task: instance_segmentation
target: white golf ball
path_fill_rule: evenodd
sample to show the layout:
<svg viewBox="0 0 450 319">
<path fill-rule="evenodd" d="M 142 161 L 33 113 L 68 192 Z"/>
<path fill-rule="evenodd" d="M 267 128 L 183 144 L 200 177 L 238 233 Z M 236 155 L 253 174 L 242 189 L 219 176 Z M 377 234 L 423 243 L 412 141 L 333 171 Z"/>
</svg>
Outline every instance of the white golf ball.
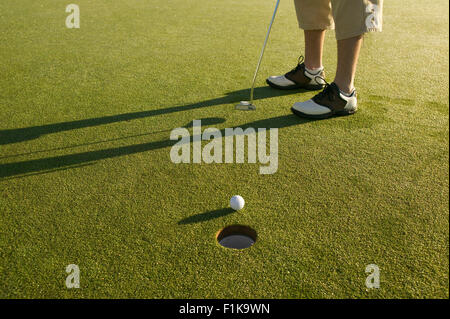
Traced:
<svg viewBox="0 0 450 319">
<path fill-rule="evenodd" d="M 237 211 L 243 208 L 245 204 L 244 198 L 238 195 L 234 195 L 230 200 L 230 206 L 232 209 Z"/>
</svg>

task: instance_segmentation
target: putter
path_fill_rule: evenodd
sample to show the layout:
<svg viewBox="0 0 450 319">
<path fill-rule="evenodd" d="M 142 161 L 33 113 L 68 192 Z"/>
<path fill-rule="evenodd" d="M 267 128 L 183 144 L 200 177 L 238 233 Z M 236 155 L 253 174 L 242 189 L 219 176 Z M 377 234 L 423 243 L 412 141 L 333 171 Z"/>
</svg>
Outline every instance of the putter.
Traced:
<svg viewBox="0 0 450 319">
<path fill-rule="evenodd" d="M 256 110 L 256 106 L 253 104 L 254 96 L 254 89 L 257 76 L 263 57 L 265 50 L 269 37 L 272 26 L 275 19 L 278 8 L 280 1 L 281 0 L 277 0 L 274 12 L 271 20 L 265 40 L 263 46 L 259 59 L 253 79 L 253 81 L 250 94 L 250 100 L 248 101 L 242 101 L 237 105 L 236 105 L 235 109 L 240 110 Z"/>
</svg>

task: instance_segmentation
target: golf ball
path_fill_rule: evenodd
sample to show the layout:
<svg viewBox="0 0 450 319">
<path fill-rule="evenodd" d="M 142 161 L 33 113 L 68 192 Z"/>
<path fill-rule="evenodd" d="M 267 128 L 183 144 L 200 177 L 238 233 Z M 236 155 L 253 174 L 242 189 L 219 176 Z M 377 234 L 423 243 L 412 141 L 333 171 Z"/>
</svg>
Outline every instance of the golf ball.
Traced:
<svg viewBox="0 0 450 319">
<path fill-rule="evenodd" d="M 237 211 L 243 208 L 245 204 L 244 198 L 238 195 L 234 195 L 230 200 L 230 206 L 232 209 Z"/>
</svg>

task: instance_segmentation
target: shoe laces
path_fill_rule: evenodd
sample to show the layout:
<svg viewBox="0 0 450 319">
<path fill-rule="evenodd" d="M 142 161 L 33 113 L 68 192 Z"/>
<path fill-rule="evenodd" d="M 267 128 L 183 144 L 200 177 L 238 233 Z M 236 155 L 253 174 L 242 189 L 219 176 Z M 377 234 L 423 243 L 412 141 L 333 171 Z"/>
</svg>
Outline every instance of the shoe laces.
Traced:
<svg viewBox="0 0 450 319">
<path fill-rule="evenodd" d="M 297 73 L 299 70 L 303 70 L 304 68 L 304 56 L 302 55 L 300 55 L 298 59 L 298 63 L 296 67 L 287 73 L 289 75 Z"/>
<path fill-rule="evenodd" d="M 333 88 L 331 84 L 326 81 L 323 77 L 319 76 L 315 76 L 315 81 L 320 84 L 319 80 L 323 81 L 321 82 L 326 84 L 323 90 L 315 96 L 313 98 L 314 101 L 317 102 L 322 100 L 325 98 L 331 101 L 334 101 L 335 99 L 334 89 Z"/>
</svg>

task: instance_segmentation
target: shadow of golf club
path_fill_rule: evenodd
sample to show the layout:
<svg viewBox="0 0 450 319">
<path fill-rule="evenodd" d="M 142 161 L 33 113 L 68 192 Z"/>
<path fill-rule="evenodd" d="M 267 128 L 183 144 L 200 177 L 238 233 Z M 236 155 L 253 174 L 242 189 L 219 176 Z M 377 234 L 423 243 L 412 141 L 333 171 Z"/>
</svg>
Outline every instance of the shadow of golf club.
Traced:
<svg viewBox="0 0 450 319">
<path fill-rule="evenodd" d="M 196 223 L 203 222 L 222 217 L 229 215 L 235 212 L 233 209 L 229 208 L 221 208 L 223 209 L 219 209 L 202 213 L 191 216 L 181 220 L 177 223 L 180 225 L 184 225 Z"/>
<path fill-rule="evenodd" d="M 35 126 L 24 128 L 0 130 L 0 145 L 16 143 L 36 139 L 43 135 L 90 127 L 143 118 L 178 112 L 185 111 L 226 104 L 237 103 L 248 98 L 249 89 L 244 89 L 227 93 L 221 97 L 189 104 L 160 109 L 128 113 L 66 122 L 57 123 L 39 126 Z M 301 90 L 289 91 L 275 90 L 267 86 L 255 88 L 255 100 L 263 99 L 294 94 L 301 92 Z"/>
</svg>

